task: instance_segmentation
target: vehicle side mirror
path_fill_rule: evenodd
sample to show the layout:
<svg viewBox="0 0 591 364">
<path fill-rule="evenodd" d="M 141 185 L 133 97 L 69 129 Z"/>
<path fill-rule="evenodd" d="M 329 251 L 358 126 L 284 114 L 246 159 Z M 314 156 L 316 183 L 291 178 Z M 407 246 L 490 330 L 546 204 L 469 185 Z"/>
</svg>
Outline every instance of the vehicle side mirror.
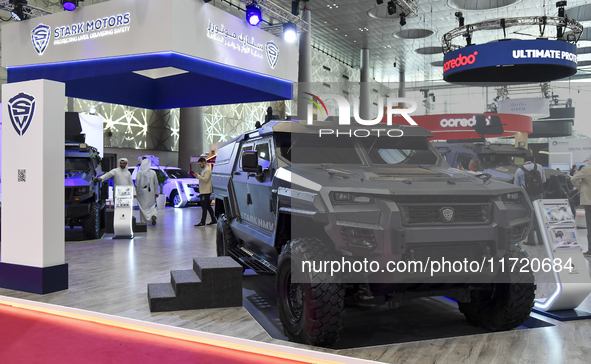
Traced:
<svg viewBox="0 0 591 364">
<path fill-rule="evenodd" d="M 254 150 L 246 150 L 242 155 L 242 170 L 246 172 L 257 172 L 258 168 L 258 161 L 257 152 Z"/>
</svg>

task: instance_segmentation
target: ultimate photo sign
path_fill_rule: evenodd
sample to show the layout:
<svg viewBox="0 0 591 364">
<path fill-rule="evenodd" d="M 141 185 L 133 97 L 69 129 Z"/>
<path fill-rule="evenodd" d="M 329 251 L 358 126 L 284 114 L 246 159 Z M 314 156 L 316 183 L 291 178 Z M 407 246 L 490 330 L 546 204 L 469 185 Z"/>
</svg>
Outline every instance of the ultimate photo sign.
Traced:
<svg viewBox="0 0 591 364">
<path fill-rule="evenodd" d="M 486 44 L 469 46 L 447 53 L 444 58 L 444 80 L 451 83 L 462 84 L 480 83 L 499 84 L 542 82 L 551 81 L 571 76 L 576 73 L 577 61 L 576 45 L 568 42 L 542 39 L 536 40 L 502 40 Z"/>
</svg>

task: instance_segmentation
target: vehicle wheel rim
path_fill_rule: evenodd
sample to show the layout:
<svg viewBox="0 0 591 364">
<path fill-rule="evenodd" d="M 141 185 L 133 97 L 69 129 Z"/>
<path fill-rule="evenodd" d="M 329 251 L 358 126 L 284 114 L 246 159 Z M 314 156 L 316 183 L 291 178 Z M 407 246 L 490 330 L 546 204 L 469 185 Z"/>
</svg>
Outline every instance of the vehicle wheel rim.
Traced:
<svg viewBox="0 0 591 364">
<path fill-rule="evenodd" d="M 175 206 L 180 204 L 181 202 L 180 196 L 178 194 L 176 195 L 175 196 L 173 200 Z"/>
<path fill-rule="evenodd" d="M 294 323 L 298 322 L 302 318 L 304 296 L 303 285 L 299 283 L 291 283 L 291 274 L 288 274 L 285 279 L 287 295 L 286 300 L 290 316 L 290 320 Z"/>
</svg>

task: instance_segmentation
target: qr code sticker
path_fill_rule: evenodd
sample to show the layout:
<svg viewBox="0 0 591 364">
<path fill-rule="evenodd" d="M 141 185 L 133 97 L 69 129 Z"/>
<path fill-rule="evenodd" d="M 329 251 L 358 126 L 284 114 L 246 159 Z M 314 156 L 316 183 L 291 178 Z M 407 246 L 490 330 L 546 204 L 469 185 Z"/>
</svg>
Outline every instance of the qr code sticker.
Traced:
<svg viewBox="0 0 591 364">
<path fill-rule="evenodd" d="M 24 169 L 18 169 L 18 182 L 26 182 L 26 170 Z"/>
</svg>

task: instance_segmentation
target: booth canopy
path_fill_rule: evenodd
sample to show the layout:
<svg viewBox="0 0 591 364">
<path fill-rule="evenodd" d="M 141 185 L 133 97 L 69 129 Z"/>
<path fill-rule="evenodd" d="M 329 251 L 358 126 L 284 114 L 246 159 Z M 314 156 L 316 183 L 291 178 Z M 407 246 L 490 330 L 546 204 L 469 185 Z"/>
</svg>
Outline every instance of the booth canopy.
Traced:
<svg viewBox="0 0 591 364">
<path fill-rule="evenodd" d="M 297 80 L 297 48 L 270 33 L 247 25 L 245 21 L 203 2 L 187 0 L 115 0 L 77 9 L 73 12 L 63 12 L 3 26 L 3 66 L 8 69 L 8 83 L 38 79 L 48 79 L 66 83 L 66 96 L 152 109 L 158 109 L 292 99 L 292 83 Z"/>
</svg>

